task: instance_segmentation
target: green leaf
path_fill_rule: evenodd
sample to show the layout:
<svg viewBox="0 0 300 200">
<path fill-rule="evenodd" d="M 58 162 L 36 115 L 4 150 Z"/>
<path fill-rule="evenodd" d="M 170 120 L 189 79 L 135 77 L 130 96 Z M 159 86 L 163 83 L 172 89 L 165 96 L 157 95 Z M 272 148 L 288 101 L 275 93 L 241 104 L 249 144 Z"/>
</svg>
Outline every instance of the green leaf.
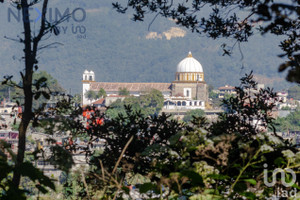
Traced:
<svg viewBox="0 0 300 200">
<path fill-rule="evenodd" d="M 250 184 L 255 185 L 257 184 L 256 180 L 252 179 L 244 179 L 242 180 L 250 183 Z"/>
<path fill-rule="evenodd" d="M 199 186 L 204 187 L 204 184 L 202 176 L 197 173 L 194 171 L 189 170 L 185 170 L 180 173 L 183 176 L 187 177 L 191 180 L 191 184 L 195 186 Z"/>
<path fill-rule="evenodd" d="M 218 195 L 204 194 L 197 194 L 192 196 L 188 199 L 193 200 L 219 200 L 224 199 L 224 198 Z"/>
<path fill-rule="evenodd" d="M 176 134 L 170 137 L 169 142 L 170 140 L 170 144 L 171 146 L 176 144 L 179 140 L 182 135 L 183 134 L 179 133 L 177 134 Z"/>
<path fill-rule="evenodd" d="M 277 166 L 280 166 L 286 164 L 286 161 L 283 159 L 285 158 L 279 157 L 274 160 L 274 164 Z"/>
<path fill-rule="evenodd" d="M 246 186 L 245 182 L 238 182 L 233 189 L 234 189 L 235 192 L 241 193 L 245 191 L 246 189 L 247 191 L 247 184 Z"/>
<path fill-rule="evenodd" d="M 46 99 L 50 99 L 50 96 L 47 92 L 43 91 L 42 90 L 42 94 Z"/>
<path fill-rule="evenodd" d="M 34 96 L 35 101 L 36 100 L 40 97 L 41 93 L 42 92 L 37 92 Z"/>
<path fill-rule="evenodd" d="M 296 188 L 296 189 L 300 190 L 300 187 L 295 183 L 290 187 Z"/>
<path fill-rule="evenodd" d="M 246 197 L 247 197 L 248 200 L 255 200 L 256 199 L 256 195 L 254 193 L 250 192 L 245 192 L 241 194 Z"/>
<path fill-rule="evenodd" d="M 129 194 L 130 191 L 128 187 L 123 186 L 122 189 L 126 194 Z"/>
<path fill-rule="evenodd" d="M 219 195 L 219 191 L 214 189 L 205 189 L 203 193 L 206 194 L 210 194 Z"/>
<path fill-rule="evenodd" d="M 142 184 L 139 188 L 139 192 L 141 193 L 145 193 L 151 190 L 155 190 L 156 189 L 156 185 L 155 185 L 152 183 L 146 183 Z"/>
<path fill-rule="evenodd" d="M 207 175 L 207 177 L 218 180 L 225 180 L 231 178 L 229 176 L 221 174 L 211 174 Z"/>
</svg>

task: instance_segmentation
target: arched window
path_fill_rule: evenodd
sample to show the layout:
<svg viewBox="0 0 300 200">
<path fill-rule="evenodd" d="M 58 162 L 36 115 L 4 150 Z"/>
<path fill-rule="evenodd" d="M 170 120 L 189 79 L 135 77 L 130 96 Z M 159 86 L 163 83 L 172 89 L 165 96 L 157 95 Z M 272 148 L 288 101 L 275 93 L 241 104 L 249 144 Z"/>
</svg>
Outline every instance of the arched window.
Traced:
<svg viewBox="0 0 300 200">
<path fill-rule="evenodd" d="M 92 76 L 89 76 L 89 80 L 92 81 Z"/>
<path fill-rule="evenodd" d="M 190 102 L 190 106 L 192 106 L 192 102 Z"/>
<path fill-rule="evenodd" d="M 85 75 L 85 80 L 87 80 L 87 75 Z"/>
<path fill-rule="evenodd" d="M 186 106 L 186 102 L 184 100 L 182 103 L 182 106 Z"/>
<path fill-rule="evenodd" d="M 195 101 L 194 104 L 194 106 L 197 106 L 197 101 Z"/>
<path fill-rule="evenodd" d="M 177 106 L 181 106 L 181 102 L 179 100 L 177 103 Z"/>
</svg>

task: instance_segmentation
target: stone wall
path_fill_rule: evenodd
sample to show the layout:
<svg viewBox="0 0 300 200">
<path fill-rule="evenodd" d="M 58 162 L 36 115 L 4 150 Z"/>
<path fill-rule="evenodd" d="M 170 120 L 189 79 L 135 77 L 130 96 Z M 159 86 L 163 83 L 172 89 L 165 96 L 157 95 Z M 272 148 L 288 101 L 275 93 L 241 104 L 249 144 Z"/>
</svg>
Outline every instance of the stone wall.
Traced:
<svg viewBox="0 0 300 200">
<path fill-rule="evenodd" d="M 172 85 L 172 96 L 185 96 L 184 92 L 184 88 L 189 88 L 191 89 L 191 93 L 192 99 L 202 100 L 203 101 L 207 102 L 208 100 L 208 87 L 206 83 L 204 82 L 183 82 L 173 82 Z M 197 93 L 197 97 L 196 99 L 196 95 Z M 198 90 L 197 88 L 198 86 Z"/>
</svg>

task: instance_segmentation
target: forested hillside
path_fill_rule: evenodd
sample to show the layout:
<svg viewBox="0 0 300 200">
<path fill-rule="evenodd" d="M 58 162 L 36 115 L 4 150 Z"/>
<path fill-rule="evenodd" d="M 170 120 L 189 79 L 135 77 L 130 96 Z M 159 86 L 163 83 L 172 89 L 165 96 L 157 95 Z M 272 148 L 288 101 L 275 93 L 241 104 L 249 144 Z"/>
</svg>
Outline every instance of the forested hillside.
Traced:
<svg viewBox="0 0 300 200">
<path fill-rule="evenodd" d="M 148 26 L 153 18 L 148 18 L 146 22 L 142 23 L 133 22 L 130 18 L 130 14 L 122 15 L 112 10 L 111 1 L 107 0 L 98 1 L 94 0 L 86 1 L 57 1 L 51 1 L 50 7 L 54 17 L 56 7 L 62 14 L 68 7 L 71 12 L 77 8 L 81 8 L 76 14 L 75 19 L 82 18 L 82 9 L 86 13 L 86 17 L 80 22 L 76 22 L 73 17 L 61 25 L 59 35 L 43 41 L 43 46 L 57 41 L 62 44 L 56 44 L 57 48 L 42 49 L 39 56 L 39 68 L 48 72 L 61 83 L 66 90 L 72 89 L 72 93 L 81 91 L 81 79 L 83 71 L 87 69 L 95 71 L 97 81 L 126 82 L 169 82 L 173 81 L 177 63 L 187 55 L 188 51 L 192 51 L 193 55 L 204 66 L 205 80 L 210 84 L 216 87 L 226 84 L 236 85 L 240 77 L 245 73 L 254 70 L 254 74 L 258 74 L 259 80 L 279 89 L 289 86 L 284 79 L 284 74 L 279 74 L 277 70 L 281 60 L 276 56 L 281 53 L 277 46 L 279 38 L 275 38 L 268 35 L 263 37 L 258 35 L 254 37 L 247 43 L 241 45 L 241 50 L 236 46 L 232 57 L 223 57 L 220 45 L 225 42 L 232 46 L 233 41 L 223 40 L 214 41 L 205 37 L 201 37 L 186 30 L 177 28 L 174 22 L 159 17 L 153 22 L 148 32 Z M 1 19 L 0 24 L 1 33 L 0 52 L 1 65 L 0 76 L 8 74 L 15 75 L 16 82 L 19 78 L 19 71 L 23 69 L 23 64 L 20 60 L 22 56 L 22 44 L 5 38 L 6 37 L 18 39 L 17 35 L 21 35 L 22 24 L 12 17 L 8 20 L 8 8 L 14 9 L 7 2 L 0 10 Z M 38 16 L 32 16 L 33 20 Z"/>
</svg>

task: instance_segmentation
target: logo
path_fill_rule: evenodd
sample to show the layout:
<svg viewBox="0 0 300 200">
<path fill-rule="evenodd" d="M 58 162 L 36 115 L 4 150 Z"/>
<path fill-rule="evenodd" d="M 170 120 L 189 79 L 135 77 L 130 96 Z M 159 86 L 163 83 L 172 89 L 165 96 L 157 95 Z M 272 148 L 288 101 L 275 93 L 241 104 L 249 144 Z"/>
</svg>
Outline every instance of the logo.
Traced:
<svg viewBox="0 0 300 200">
<path fill-rule="evenodd" d="M 292 185 L 296 183 L 296 176 L 295 172 L 291 169 L 287 168 L 283 169 L 281 168 L 277 168 L 274 170 L 273 170 L 271 178 L 271 182 L 269 182 L 268 171 L 266 168 L 269 166 L 266 164 L 264 164 L 264 184 L 269 187 L 271 187 L 275 186 L 276 182 L 276 175 L 280 173 L 281 178 L 281 182 L 283 186 L 287 187 L 291 187 Z M 288 190 L 279 189 L 276 191 L 274 192 L 276 193 L 269 198 L 266 197 L 267 200 L 273 200 L 278 199 L 281 197 L 296 197 L 297 189 L 295 188 L 293 189 L 288 191 Z M 286 182 L 286 177 L 289 175 L 291 175 L 291 180 L 288 182 Z"/>
<path fill-rule="evenodd" d="M 67 34 L 67 33 L 75 35 L 78 39 L 86 39 L 86 27 L 82 24 L 86 19 L 87 14 L 85 10 L 85 9 L 79 7 L 72 10 L 68 8 L 64 10 L 60 10 L 59 8 L 48 8 L 46 14 L 47 21 L 51 23 L 59 21 L 66 17 L 66 22 L 72 21 L 73 22 L 71 26 L 61 24 L 61 25 L 57 26 L 58 31 L 63 34 Z M 26 18 L 32 23 L 36 23 L 41 20 L 42 14 L 42 12 L 37 8 L 28 7 L 28 13 L 31 15 Z M 14 21 L 19 22 L 21 22 L 21 16 L 22 11 L 20 9 L 18 10 L 14 8 L 8 8 L 7 15 L 8 22 Z"/>
<path fill-rule="evenodd" d="M 78 23 L 85 21 L 86 17 L 86 11 L 82 8 L 76 8 L 73 10 L 68 9 L 70 8 L 66 8 L 63 13 L 59 8 L 48 8 L 47 13 L 47 21 L 51 22 L 54 21 L 58 21 L 62 19 L 62 18 L 66 16 L 70 16 L 67 20 L 69 23 L 69 18 Z M 18 10 L 14 8 L 8 8 L 7 14 L 8 20 L 8 22 L 11 22 L 14 17 L 15 21 L 20 22 L 21 20 L 21 11 L 19 8 Z M 28 21 L 32 22 L 37 22 L 40 20 L 42 16 L 42 12 L 37 8 L 28 7 L 28 13 L 32 13 L 33 17 L 34 18 Z M 36 12 L 31 12 L 34 10 Z"/>
</svg>

